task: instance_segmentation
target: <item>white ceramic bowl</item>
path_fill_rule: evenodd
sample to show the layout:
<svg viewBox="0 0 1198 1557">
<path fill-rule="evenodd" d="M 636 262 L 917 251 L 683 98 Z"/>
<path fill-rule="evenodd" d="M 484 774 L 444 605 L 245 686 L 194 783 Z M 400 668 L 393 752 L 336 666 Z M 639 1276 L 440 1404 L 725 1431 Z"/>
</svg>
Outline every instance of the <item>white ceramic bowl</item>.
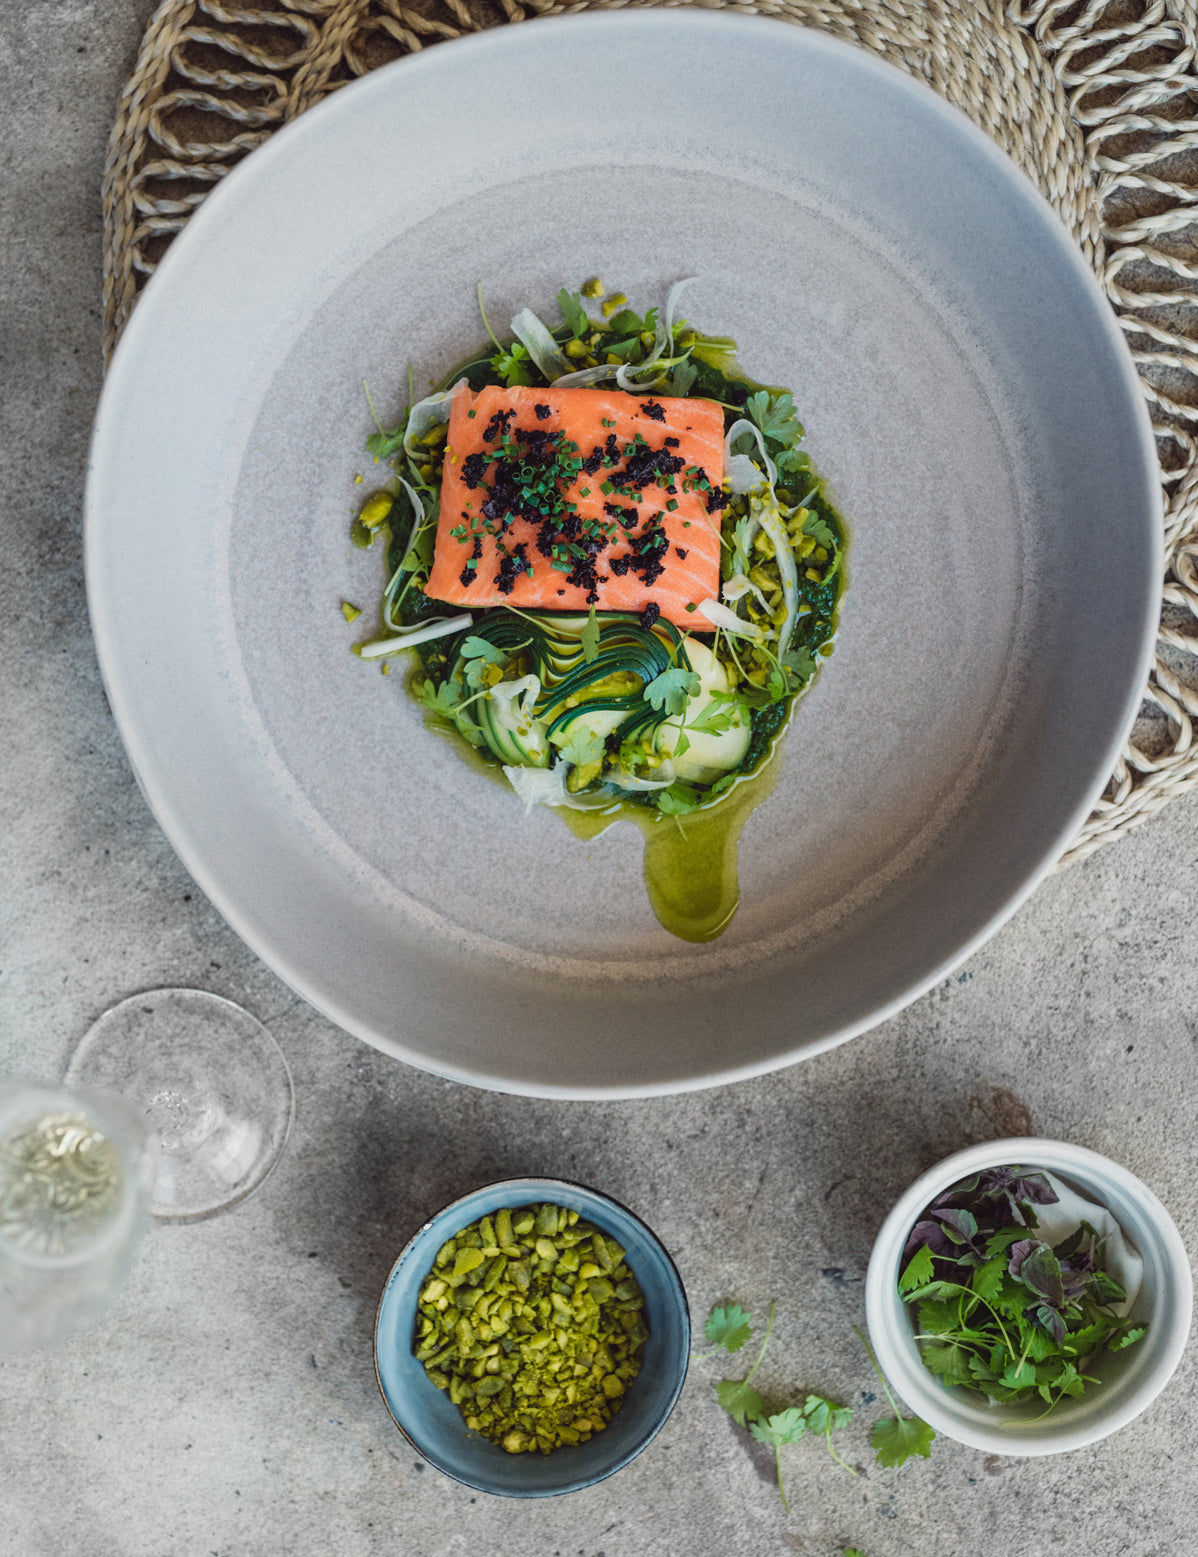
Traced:
<svg viewBox="0 0 1198 1557">
<path fill-rule="evenodd" d="M 877 1236 L 866 1276 L 866 1310 L 870 1338 L 883 1372 L 908 1406 L 939 1433 L 993 1454 L 1035 1456 L 1072 1450 L 1094 1442 L 1121 1428 L 1146 1408 L 1168 1382 L 1182 1355 L 1191 1322 L 1192 1280 L 1188 1255 L 1168 1211 L 1142 1182 L 1120 1165 L 1086 1148 L 1032 1137 L 985 1142 L 947 1157 L 917 1180 L 898 1201 Z M 896 1288 L 905 1241 L 920 1213 L 937 1195 L 976 1171 L 1013 1164 L 1049 1171 L 1086 1198 L 1107 1207 L 1143 1260 L 1143 1280 L 1131 1316 L 1150 1325 L 1147 1337 L 1125 1351 L 1103 1355 L 1086 1369 L 1102 1379 L 1080 1398 L 1063 1400 L 1045 1417 L 1040 1401 L 1001 1407 L 962 1387 L 945 1387 L 920 1361 L 911 1314 Z"/>
</svg>

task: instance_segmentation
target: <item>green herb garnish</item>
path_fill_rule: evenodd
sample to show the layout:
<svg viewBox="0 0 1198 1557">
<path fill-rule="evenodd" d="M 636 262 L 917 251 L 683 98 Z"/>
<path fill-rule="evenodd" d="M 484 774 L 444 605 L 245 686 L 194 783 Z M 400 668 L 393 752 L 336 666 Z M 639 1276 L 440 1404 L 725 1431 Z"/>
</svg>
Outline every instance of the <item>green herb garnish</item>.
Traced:
<svg viewBox="0 0 1198 1557">
<path fill-rule="evenodd" d="M 905 1302 L 914 1309 L 921 1359 L 946 1384 L 978 1391 L 999 1404 L 1021 1402 L 1038 1395 L 1050 1410 L 1065 1396 L 1080 1397 L 1096 1377 L 1082 1369 L 1100 1350 L 1131 1345 L 1147 1331 L 1117 1311 L 1127 1295 L 1103 1265 L 1103 1240 L 1088 1222 L 1054 1245 L 1034 1236 L 1038 1223 L 1036 1207 L 1056 1203 L 1057 1195 L 1043 1174 L 1012 1166 L 983 1171 L 951 1187 L 927 1207 L 908 1237 L 898 1286 Z"/>
</svg>

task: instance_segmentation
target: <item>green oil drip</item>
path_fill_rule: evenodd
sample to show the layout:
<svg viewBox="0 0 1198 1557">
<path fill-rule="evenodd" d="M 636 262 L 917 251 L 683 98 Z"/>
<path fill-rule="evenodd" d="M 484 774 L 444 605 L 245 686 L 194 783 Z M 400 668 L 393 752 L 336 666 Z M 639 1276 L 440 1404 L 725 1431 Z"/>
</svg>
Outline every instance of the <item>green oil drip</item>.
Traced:
<svg viewBox="0 0 1198 1557">
<path fill-rule="evenodd" d="M 599 813 L 559 809 L 557 813 L 575 836 L 590 842 L 620 819 L 637 823 L 645 838 L 644 877 L 651 907 L 662 926 L 678 938 L 697 943 L 713 941 L 728 928 L 740 903 L 737 858 L 740 835 L 749 816 L 774 790 L 779 770 L 779 742 L 755 771 L 736 782 L 716 803 L 682 817 L 668 817 L 642 806 L 624 803 Z"/>
</svg>

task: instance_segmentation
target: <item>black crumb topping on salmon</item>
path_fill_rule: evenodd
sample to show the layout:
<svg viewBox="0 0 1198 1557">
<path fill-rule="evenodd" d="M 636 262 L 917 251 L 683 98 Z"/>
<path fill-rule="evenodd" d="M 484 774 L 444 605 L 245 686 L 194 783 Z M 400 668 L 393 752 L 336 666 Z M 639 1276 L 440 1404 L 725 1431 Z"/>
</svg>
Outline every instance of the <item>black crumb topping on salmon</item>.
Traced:
<svg viewBox="0 0 1198 1557">
<path fill-rule="evenodd" d="M 660 404 L 650 399 L 643 402 L 640 408 L 642 413 L 653 421 L 661 423 L 665 421 L 665 410 Z"/>
<path fill-rule="evenodd" d="M 496 585 L 500 593 L 510 595 L 519 576 L 529 569 L 525 543 L 520 543 L 515 546 L 510 554 L 506 554 L 502 557 L 496 580 Z"/>
<path fill-rule="evenodd" d="M 534 405 L 534 411 L 538 420 L 544 420 L 549 418 L 552 414 L 551 409 L 548 405 L 538 403 Z"/>
<path fill-rule="evenodd" d="M 713 514 L 723 510 L 728 504 L 730 500 L 730 494 L 725 493 L 721 488 L 713 488 L 708 496 L 706 505 L 708 513 Z"/>
<path fill-rule="evenodd" d="M 685 560 L 688 555 L 688 550 L 677 546 L 674 549 L 677 555 L 681 560 Z"/>
<path fill-rule="evenodd" d="M 667 436 L 664 441 L 666 447 L 676 448 L 680 446 L 680 441 L 677 437 Z"/>
<path fill-rule="evenodd" d="M 661 613 L 659 604 L 654 601 L 647 605 L 640 618 L 640 626 L 647 631 L 651 629 L 660 617 Z"/>
<path fill-rule="evenodd" d="M 475 489 L 481 484 L 486 465 L 486 458 L 482 452 L 478 451 L 467 455 L 462 462 L 462 473 L 463 479 L 468 488 Z"/>
<path fill-rule="evenodd" d="M 589 476 L 596 474 L 602 465 L 603 461 L 603 449 L 599 446 L 594 446 L 590 455 L 585 459 L 581 468 L 583 473 Z"/>
<path fill-rule="evenodd" d="M 494 442 L 507 433 L 509 423 L 516 414 L 515 407 L 505 410 L 497 411 L 489 421 L 482 435 L 484 442 Z"/>
</svg>

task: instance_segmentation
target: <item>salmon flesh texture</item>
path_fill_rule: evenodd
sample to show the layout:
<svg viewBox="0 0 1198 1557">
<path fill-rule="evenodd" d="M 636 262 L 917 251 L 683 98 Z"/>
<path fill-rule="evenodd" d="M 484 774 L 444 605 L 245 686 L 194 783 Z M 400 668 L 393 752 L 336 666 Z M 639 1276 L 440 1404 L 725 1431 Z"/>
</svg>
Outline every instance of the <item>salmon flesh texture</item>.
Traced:
<svg viewBox="0 0 1198 1557">
<path fill-rule="evenodd" d="M 654 603 L 664 617 L 683 629 L 712 631 L 700 608 L 704 599 L 719 599 L 724 422 L 721 406 L 709 400 L 646 396 L 599 388 L 484 388 L 476 394 L 464 386 L 453 396 L 447 435 L 434 563 L 425 593 L 436 601 L 481 609 L 508 605 L 527 610 L 575 612 L 596 610 L 644 614 Z"/>
</svg>

